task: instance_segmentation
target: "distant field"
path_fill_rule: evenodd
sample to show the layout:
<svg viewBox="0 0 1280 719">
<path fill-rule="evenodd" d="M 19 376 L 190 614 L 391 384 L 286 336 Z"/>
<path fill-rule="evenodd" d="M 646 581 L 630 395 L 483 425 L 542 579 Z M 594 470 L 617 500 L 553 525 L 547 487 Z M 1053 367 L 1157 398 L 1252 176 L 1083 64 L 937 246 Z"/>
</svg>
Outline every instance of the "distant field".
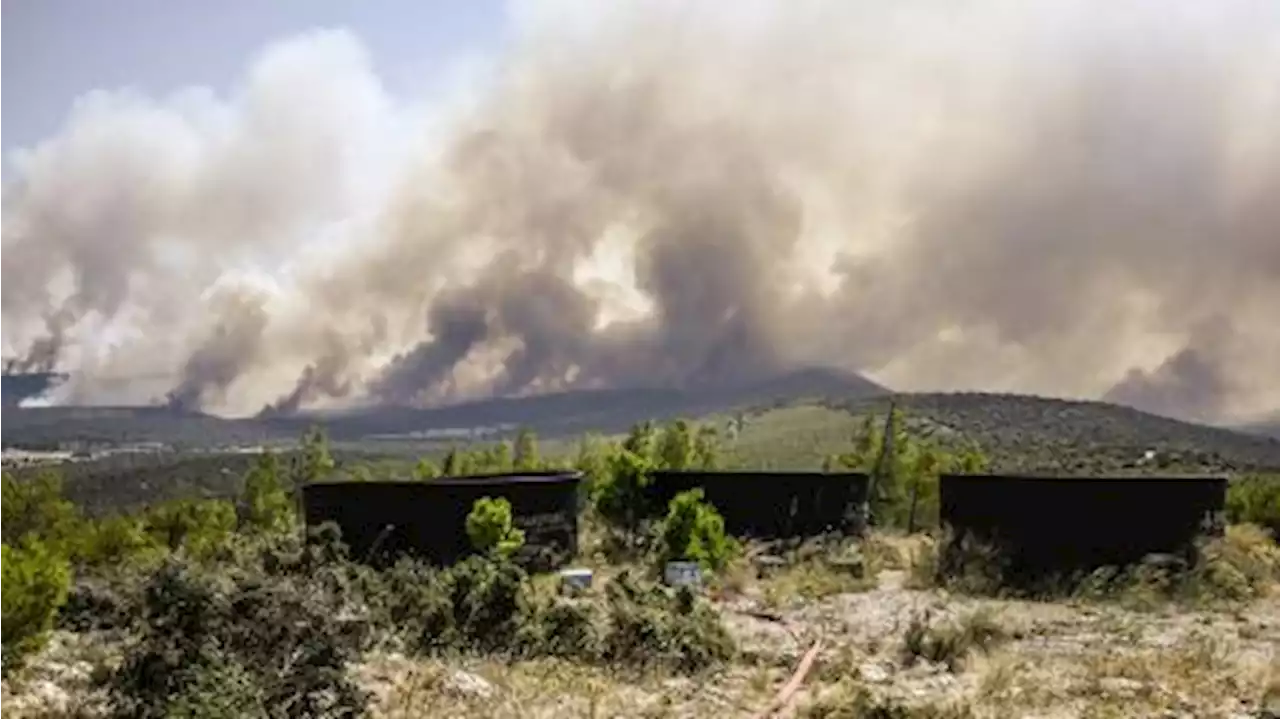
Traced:
<svg viewBox="0 0 1280 719">
<path fill-rule="evenodd" d="M 726 443 L 725 466 L 758 469 L 820 469 L 824 458 L 832 454 L 849 451 L 855 436 L 861 428 L 861 419 L 849 413 L 817 405 L 802 405 L 771 410 L 746 416 L 743 428 L 738 436 Z"/>
</svg>

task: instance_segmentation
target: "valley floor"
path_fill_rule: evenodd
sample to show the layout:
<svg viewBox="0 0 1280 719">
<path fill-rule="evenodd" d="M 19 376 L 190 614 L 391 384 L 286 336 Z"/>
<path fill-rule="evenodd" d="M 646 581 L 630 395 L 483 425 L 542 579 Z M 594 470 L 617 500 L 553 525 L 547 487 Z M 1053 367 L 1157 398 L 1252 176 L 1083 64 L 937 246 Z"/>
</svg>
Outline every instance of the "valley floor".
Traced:
<svg viewBox="0 0 1280 719">
<path fill-rule="evenodd" d="M 1020 602 L 950 596 L 942 591 L 905 589 L 903 571 L 882 571 L 876 589 L 809 600 L 767 598 L 751 588 L 720 603 L 743 656 L 727 667 L 693 678 L 623 672 L 553 660 L 501 663 L 479 659 L 423 660 L 386 652 L 369 655 L 354 673 L 374 695 L 373 715 L 386 718 L 469 717 L 761 717 L 816 639 L 822 644 L 805 682 L 779 717 L 1146 717 L 1245 718 L 1280 715 L 1280 598 L 1274 596 L 1231 610 L 1191 610 L 1168 607 L 1136 612 L 1113 604 Z M 96 648 L 86 638 L 61 633 L 16 686 L 5 686 L 5 717 L 92 715 L 90 681 Z M 922 619 L 932 626 L 997 626 L 1002 636 L 983 651 L 959 652 L 952 667 L 904 653 L 913 622 Z"/>
</svg>

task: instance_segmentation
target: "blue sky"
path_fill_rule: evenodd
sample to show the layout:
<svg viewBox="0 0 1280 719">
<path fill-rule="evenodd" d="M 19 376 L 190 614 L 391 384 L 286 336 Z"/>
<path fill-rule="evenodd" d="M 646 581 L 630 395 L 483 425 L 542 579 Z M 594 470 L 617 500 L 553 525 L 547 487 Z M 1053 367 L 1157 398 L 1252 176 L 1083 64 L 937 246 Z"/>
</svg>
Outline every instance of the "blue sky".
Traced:
<svg viewBox="0 0 1280 719">
<path fill-rule="evenodd" d="M 387 88 L 396 95 L 415 96 L 430 90 L 452 60 L 492 53 L 502 42 L 507 25 L 505 3 L 500 0 L 284 0 L 211 2 L 194 0 L 3 0 L 3 113 L 2 142 L 6 168 L 15 148 L 27 147 L 57 132 L 77 97 L 93 89 L 135 88 L 149 95 L 163 95 L 183 87 L 202 84 L 223 93 L 240 77 L 251 58 L 270 42 L 315 28 L 348 28 L 365 43 Z"/>
</svg>

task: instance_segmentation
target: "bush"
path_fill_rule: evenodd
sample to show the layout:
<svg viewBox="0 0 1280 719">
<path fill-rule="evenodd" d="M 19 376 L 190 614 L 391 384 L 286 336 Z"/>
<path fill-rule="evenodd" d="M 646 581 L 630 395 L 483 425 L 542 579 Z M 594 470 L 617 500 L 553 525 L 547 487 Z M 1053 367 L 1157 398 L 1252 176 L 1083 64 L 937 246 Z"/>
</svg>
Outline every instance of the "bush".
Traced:
<svg viewBox="0 0 1280 719">
<path fill-rule="evenodd" d="M 85 523 L 80 540 L 76 544 L 76 559 L 85 565 L 118 567 L 124 564 L 139 562 L 145 563 L 160 557 L 166 549 L 153 534 L 148 533 L 146 525 L 140 518 L 127 516 L 115 516 Z"/>
<path fill-rule="evenodd" d="M 507 499 L 483 497 L 476 501 L 466 519 L 466 531 L 473 547 L 480 552 L 505 557 L 513 556 L 524 544 L 525 538 L 523 532 L 513 526 L 512 511 L 510 503 Z"/>
<path fill-rule="evenodd" d="M 609 458 L 607 478 L 598 483 L 595 500 L 598 513 L 613 526 L 624 529 L 634 540 L 641 519 L 651 515 L 646 489 L 651 481 L 652 462 L 642 455 L 624 447 L 617 451 Z"/>
<path fill-rule="evenodd" d="M 596 591 L 579 598 L 539 595 L 530 579 L 515 563 L 479 554 L 441 571 L 410 559 L 402 560 L 386 571 L 369 577 L 369 606 L 380 626 L 403 634 L 412 650 L 428 654 L 457 652 L 496 653 L 512 657 L 554 656 L 581 661 L 663 666 L 685 672 L 700 669 L 732 655 L 733 645 L 715 610 L 688 590 L 676 592 L 657 584 L 638 581 L 627 572 L 605 585 L 603 607 Z"/>
<path fill-rule="evenodd" d="M 1280 580 L 1280 549 L 1264 530 L 1254 525 L 1236 525 L 1228 527 L 1225 536 L 1207 542 L 1201 546 L 1197 564 L 1187 580 L 1188 588 L 1195 599 L 1238 601 L 1248 600 L 1264 595 Z"/>
<path fill-rule="evenodd" d="M 660 567 L 673 560 L 696 561 L 705 569 L 722 570 L 736 553 L 737 546 L 731 537 L 726 536 L 723 519 L 713 506 L 704 501 L 704 492 L 699 488 L 680 493 L 670 501 L 668 513 L 660 527 L 657 560 Z"/>
<path fill-rule="evenodd" d="M 327 594 L 293 580 L 253 575 L 234 578 L 223 575 L 207 575 L 181 561 L 170 561 L 151 578 L 144 590 L 139 641 L 131 647 L 108 682 L 113 707 L 120 713 L 141 718 L 179 716 L 346 717 L 364 714 L 368 697 L 346 678 L 345 667 L 360 648 L 363 626 L 341 620 L 340 611 Z"/>
<path fill-rule="evenodd" d="M 732 639 L 722 623 L 716 610 L 686 587 L 675 590 L 656 584 L 644 583 L 625 571 L 605 586 L 608 608 L 608 627 L 605 635 L 603 657 L 606 661 L 640 665 L 664 665 L 682 671 L 696 671 L 732 657 L 735 651 Z"/>
<path fill-rule="evenodd" d="M 17 546 L 2 545 L 0 562 L 3 614 L 0 624 L 3 652 L 0 664 L 6 674 L 26 656 L 44 646 L 58 610 L 65 603 L 70 583 L 70 569 L 65 559 L 38 541 L 28 540 Z"/>
<path fill-rule="evenodd" d="M 236 529 L 236 515 L 234 506 L 227 502 L 218 500 L 177 500 L 149 507 L 142 516 L 148 531 L 159 542 L 172 550 L 185 549 L 192 557 L 203 558 L 210 556 L 224 544 Z"/>
<path fill-rule="evenodd" d="M 3 482 L 0 529 L 4 543 L 14 546 L 25 538 L 38 539 L 44 547 L 68 554 L 81 529 L 82 517 L 74 504 L 63 498 L 61 475 L 46 470 L 30 480 L 22 480 L 7 472 L 3 473 Z"/>
<path fill-rule="evenodd" d="M 977 611 L 948 622 L 931 623 L 928 614 L 914 616 L 903 636 L 903 662 L 909 665 L 920 659 L 947 665 L 949 671 L 954 672 L 961 668 L 966 658 L 974 651 L 986 652 L 1007 638 L 1007 634 L 996 622 L 993 616 L 984 611 Z"/>
<path fill-rule="evenodd" d="M 1259 476 L 1255 475 L 1233 480 L 1228 487 L 1226 506 L 1227 521 L 1232 524 L 1254 524 L 1267 529 L 1276 540 L 1280 542 L 1280 476 Z"/>
</svg>

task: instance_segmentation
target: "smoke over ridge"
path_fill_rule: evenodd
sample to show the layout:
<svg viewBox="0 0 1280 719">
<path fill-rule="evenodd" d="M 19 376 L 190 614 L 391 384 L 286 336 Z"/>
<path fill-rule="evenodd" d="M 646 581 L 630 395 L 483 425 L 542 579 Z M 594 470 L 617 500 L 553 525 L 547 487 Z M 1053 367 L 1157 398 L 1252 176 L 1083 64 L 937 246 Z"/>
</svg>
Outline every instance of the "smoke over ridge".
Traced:
<svg viewBox="0 0 1280 719">
<path fill-rule="evenodd" d="M 720 8 L 684 3 L 516 5 L 517 39 L 470 96 L 422 108 L 387 94 L 357 38 L 339 30 L 310 33 L 267 47 L 227 98 L 197 89 L 159 100 L 124 92 L 91 92 L 76 105 L 61 132 L 21 156 L 3 198 L 3 346 L 31 368 L 70 371 L 58 401 L 167 401 L 224 412 L 282 411 L 341 402 L 415 403 L 576 387 L 724 382 L 816 363 L 859 369 L 897 388 L 979 388 L 1112 398 L 1204 420 L 1242 417 L 1280 407 L 1280 402 L 1280 6 L 1270 0 L 970 3 L 911 0 L 899 3 L 748 2 Z"/>
</svg>

